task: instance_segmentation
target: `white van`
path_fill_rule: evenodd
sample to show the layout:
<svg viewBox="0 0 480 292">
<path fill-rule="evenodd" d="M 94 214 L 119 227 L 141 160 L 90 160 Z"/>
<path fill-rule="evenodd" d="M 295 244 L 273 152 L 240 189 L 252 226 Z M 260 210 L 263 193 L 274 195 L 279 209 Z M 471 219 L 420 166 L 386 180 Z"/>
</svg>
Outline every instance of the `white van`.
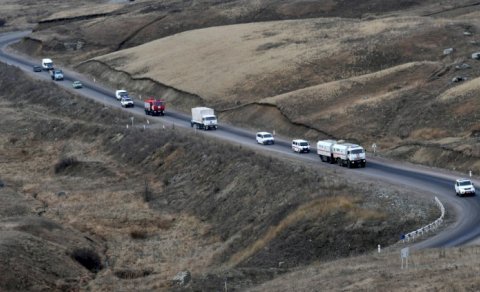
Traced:
<svg viewBox="0 0 480 292">
<path fill-rule="evenodd" d="M 303 153 L 301 152 L 309 153 L 310 151 L 310 145 L 308 141 L 301 139 L 294 139 L 292 142 L 292 149 L 294 152 Z"/>
<path fill-rule="evenodd" d="M 43 70 L 49 71 L 47 70 L 52 70 L 54 69 L 54 65 L 52 60 L 48 58 L 44 58 L 43 60 L 42 58 L 42 65 L 41 63 Z"/>
<path fill-rule="evenodd" d="M 259 132 L 257 133 L 256 134 L 256 139 L 257 143 L 262 144 L 274 144 L 274 138 L 272 134 L 267 132 Z"/>
</svg>

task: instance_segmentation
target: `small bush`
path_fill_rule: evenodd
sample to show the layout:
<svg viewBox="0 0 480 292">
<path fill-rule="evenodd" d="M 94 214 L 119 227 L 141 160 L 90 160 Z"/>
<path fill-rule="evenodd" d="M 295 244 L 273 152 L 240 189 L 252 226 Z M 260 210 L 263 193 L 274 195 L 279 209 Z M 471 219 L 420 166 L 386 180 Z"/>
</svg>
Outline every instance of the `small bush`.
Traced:
<svg viewBox="0 0 480 292">
<path fill-rule="evenodd" d="M 146 239 L 148 236 L 148 232 L 144 230 L 134 230 L 130 232 L 130 237 L 133 239 Z"/>
<path fill-rule="evenodd" d="M 153 271 L 151 270 L 120 270 L 115 272 L 115 276 L 121 279 L 134 279 L 148 276 L 148 275 L 152 274 Z"/>
<path fill-rule="evenodd" d="M 6 20 L 1 18 L 0 19 L 0 27 L 2 27 L 6 24 Z"/>
<path fill-rule="evenodd" d="M 55 164 L 54 169 L 54 171 L 56 174 L 61 172 L 67 168 L 73 166 L 77 165 L 79 162 L 76 158 L 72 157 L 66 157 L 68 158 L 63 158 Z"/>
<path fill-rule="evenodd" d="M 99 256 L 95 251 L 83 248 L 81 248 L 73 251 L 71 255 L 72 258 L 83 266 L 90 271 L 94 273 L 96 273 L 100 271 L 103 267 Z"/>
</svg>

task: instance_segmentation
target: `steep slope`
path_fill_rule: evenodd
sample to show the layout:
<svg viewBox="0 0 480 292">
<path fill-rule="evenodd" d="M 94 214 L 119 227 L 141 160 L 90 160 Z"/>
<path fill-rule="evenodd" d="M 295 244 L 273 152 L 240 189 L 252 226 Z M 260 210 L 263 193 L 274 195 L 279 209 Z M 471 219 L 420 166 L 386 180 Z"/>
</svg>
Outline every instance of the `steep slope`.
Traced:
<svg viewBox="0 0 480 292">
<path fill-rule="evenodd" d="M 13 67 L 0 64 L 0 117 L 0 180 L 0 252 L 3 265 L 0 290 L 68 289 L 115 290 L 153 290 L 173 288 L 171 280 L 178 271 L 189 270 L 193 276 L 191 288 L 195 290 L 216 290 L 222 288 L 224 276 L 228 275 L 231 287 L 244 288 L 275 278 L 278 274 L 321 260 L 333 260 L 369 251 L 379 243 L 385 245 L 395 243 L 400 233 L 417 227 L 438 217 L 438 211 L 431 202 L 413 198 L 410 192 L 399 187 L 383 186 L 373 181 L 354 181 L 348 185 L 335 171 L 284 159 L 276 159 L 241 147 L 207 139 L 188 130 L 144 128 L 126 129 L 122 126 L 130 120 L 130 115 L 75 96 L 51 83 L 30 79 Z"/>
</svg>

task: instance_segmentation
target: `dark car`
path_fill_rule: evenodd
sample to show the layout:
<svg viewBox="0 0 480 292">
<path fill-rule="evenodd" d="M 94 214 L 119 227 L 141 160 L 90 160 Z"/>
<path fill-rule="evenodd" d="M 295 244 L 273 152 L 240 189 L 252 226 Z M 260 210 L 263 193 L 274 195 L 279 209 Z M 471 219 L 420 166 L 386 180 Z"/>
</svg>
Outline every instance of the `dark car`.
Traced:
<svg viewBox="0 0 480 292">
<path fill-rule="evenodd" d="M 36 72 L 42 72 L 42 67 L 38 65 L 34 65 L 36 66 L 33 66 L 33 71 Z"/>
</svg>

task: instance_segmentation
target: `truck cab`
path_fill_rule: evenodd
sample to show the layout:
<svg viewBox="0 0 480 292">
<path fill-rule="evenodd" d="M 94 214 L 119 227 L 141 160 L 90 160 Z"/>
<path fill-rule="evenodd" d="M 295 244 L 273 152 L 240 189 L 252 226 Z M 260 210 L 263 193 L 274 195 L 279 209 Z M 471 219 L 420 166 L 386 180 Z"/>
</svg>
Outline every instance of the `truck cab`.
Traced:
<svg viewBox="0 0 480 292">
<path fill-rule="evenodd" d="M 47 71 L 52 70 L 54 69 L 54 65 L 52 60 L 48 58 L 44 58 L 43 60 L 42 58 L 42 62 L 41 65 L 43 70 Z"/>
<path fill-rule="evenodd" d="M 365 167 L 366 163 L 365 150 L 360 146 L 355 144 L 347 143 L 342 143 L 340 144 L 335 144 L 332 149 L 333 149 L 333 156 L 336 160 L 338 164 L 342 166 L 346 166 L 350 168 L 353 167 Z"/>
</svg>

